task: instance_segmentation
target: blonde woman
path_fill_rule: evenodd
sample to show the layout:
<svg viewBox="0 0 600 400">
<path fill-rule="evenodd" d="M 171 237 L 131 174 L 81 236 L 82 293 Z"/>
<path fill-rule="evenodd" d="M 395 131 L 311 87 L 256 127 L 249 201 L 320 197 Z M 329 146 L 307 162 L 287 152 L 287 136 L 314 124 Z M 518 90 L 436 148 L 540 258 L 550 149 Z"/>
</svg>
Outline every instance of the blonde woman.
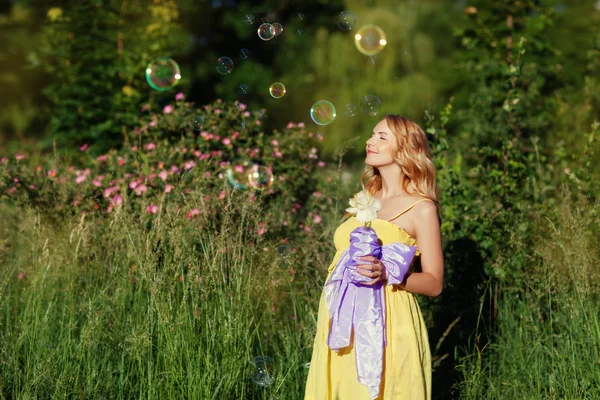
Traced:
<svg viewBox="0 0 600 400">
<path fill-rule="evenodd" d="M 393 244 L 412 251 L 409 257 L 405 257 L 406 269 L 396 284 L 388 284 L 388 271 L 392 271 L 386 257 L 365 256 L 357 257 L 365 264 L 355 265 L 355 272 L 369 279 L 356 290 L 364 291 L 370 286 L 372 290 L 369 296 L 379 287 L 382 300 L 383 342 L 381 346 L 380 373 L 362 370 L 358 376 L 377 376 L 375 387 L 369 388 L 357 378 L 357 364 L 370 355 L 358 352 L 354 340 L 357 329 L 361 340 L 377 342 L 377 335 L 370 334 L 376 327 L 357 324 L 354 319 L 360 305 L 352 305 L 351 318 L 336 321 L 343 330 L 352 325 L 348 346 L 332 350 L 328 341 L 332 326 L 328 305 L 329 296 L 323 291 L 320 301 L 317 328 L 305 392 L 305 400 L 414 400 L 431 398 L 431 357 L 427 331 L 414 293 L 434 297 L 442 292 L 444 271 L 439 214 L 439 192 L 436 182 L 436 170 L 430 158 L 430 152 L 426 135 L 416 123 L 402 116 L 388 115 L 376 125 L 366 144 L 366 165 L 361 178 L 364 189 L 362 193 L 376 207 L 370 211 L 374 216 L 369 223 L 382 249 Z M 326 282 L 330 281 L 333 272 L 341 263 L 340 258 L 347 256 L 352 234 L 364 225 L 355 216 L 347 213 L 334 234 L 334 242 L 337 251 L 331 264 Z M 420 264 L 418 270 L 414 262 L 418 257 Z"/>
</svg>

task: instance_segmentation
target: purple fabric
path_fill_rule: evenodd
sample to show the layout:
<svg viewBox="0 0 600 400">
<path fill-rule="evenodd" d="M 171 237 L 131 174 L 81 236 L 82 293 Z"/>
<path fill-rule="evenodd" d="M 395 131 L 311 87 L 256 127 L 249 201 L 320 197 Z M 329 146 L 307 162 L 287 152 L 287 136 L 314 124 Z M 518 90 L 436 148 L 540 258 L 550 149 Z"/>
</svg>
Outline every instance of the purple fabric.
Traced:
<svg viewBox="0 0 600 400">
<path fill-rule="evenodd" d="M 385 333 L 385 299 L 381 281 L 373 285 L 364 285 L 360 282 L 370 282 L 373 278 L 358 274 L 357 265 L 369 263 L 358 258 L 370 255 L 381 260 L 385 266 L 388 285 L 397 284 L 402 282 L 414 258 L 416 247 L 397 242 L 380 246 L 378 237 L 372 228 L 360 227 L 353 230 L 350 235 L 350 246 L 341 256 L 324 288 L 331 322 L 327 345 L 334 351 L 350 345 L 352 328 L 354 328 L 354 341 L 358 381 L 367 387 L 372 399 L 378 398 L 383 369 L 383 357 L 386 344 Z"/>
</svg>

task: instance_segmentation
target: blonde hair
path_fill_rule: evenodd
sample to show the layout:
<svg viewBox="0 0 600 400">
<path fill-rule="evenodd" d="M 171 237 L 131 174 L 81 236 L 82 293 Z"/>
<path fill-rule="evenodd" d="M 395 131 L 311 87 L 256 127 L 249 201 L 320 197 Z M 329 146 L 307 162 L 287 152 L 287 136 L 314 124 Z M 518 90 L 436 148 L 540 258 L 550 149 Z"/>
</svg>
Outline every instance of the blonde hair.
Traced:
<svg viewBox="0 0 600 400">
<path fill-rule="evenodd" d="M 404 192 L 408 192 L 408 186 L 412 182 L 414 191 L 412 194 L 427 198 L 433 201 L 438 211 L 438 220 L 440 216 L 439 201 L 440 195 L 436 180 L 436 170 L 431 158 L 431 154 L 426 134 L 416 123 L 405 117 L 398 115 L 387 115 L 384 119 L 396 139 L 396 154 L 394 161 L 401 167 L 402 177 L 400 184 Z M 361 183 L 364 189 L 373 196 L 382 188 L 382 178 L 376 167 L 366 165 L 361 176 Z M 352 214 L 346 213 L 342 219 L 342 221 Z"/>
</svg>

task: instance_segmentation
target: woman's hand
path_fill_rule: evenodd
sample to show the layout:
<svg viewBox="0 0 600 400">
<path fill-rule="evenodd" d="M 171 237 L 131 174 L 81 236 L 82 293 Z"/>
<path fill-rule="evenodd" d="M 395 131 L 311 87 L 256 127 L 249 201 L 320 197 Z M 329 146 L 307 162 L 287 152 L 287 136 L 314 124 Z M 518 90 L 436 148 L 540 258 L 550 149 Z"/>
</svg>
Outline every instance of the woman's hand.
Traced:
<svg viewBox="0 0 600 400">
<path fill-rule="evenodd" d="M 383 281 L 387 279 L 385 266 L 380 260 L 373 256 L 362 256 L 358 259 L 365 261 L 370 262 L 370 264 L 365 264 L 357 265 L 358 273 L 364 276 L 375 278 L 369 282 L 362 282 L 362 284 L 367 285 L 373 285 L 379 281 Z"/>
</svg>

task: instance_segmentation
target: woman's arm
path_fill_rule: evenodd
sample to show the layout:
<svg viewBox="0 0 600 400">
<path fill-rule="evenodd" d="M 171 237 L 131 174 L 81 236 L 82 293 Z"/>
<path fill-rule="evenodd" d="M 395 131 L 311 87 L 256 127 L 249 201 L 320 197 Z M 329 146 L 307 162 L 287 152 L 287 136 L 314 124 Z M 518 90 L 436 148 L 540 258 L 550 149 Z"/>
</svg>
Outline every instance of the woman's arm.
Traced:
<svg viewBox="0 0 600 400">
<path fill-rule="evenodd" d="M 443 284 L 444 268 L 440 227 L 438 219 L 436 205 L 430 202 L 423 202 L 420 206 L 415 208 L 416 225 L 416 234 L 418 243 L 417 247 L 421 254 L 421 262 L 422 272 L 417 272 L 407 275 L 403 283 L 398 286 L 407 291 L 432 297 L 438 296 L 442 292 Z"/>
</svg>

